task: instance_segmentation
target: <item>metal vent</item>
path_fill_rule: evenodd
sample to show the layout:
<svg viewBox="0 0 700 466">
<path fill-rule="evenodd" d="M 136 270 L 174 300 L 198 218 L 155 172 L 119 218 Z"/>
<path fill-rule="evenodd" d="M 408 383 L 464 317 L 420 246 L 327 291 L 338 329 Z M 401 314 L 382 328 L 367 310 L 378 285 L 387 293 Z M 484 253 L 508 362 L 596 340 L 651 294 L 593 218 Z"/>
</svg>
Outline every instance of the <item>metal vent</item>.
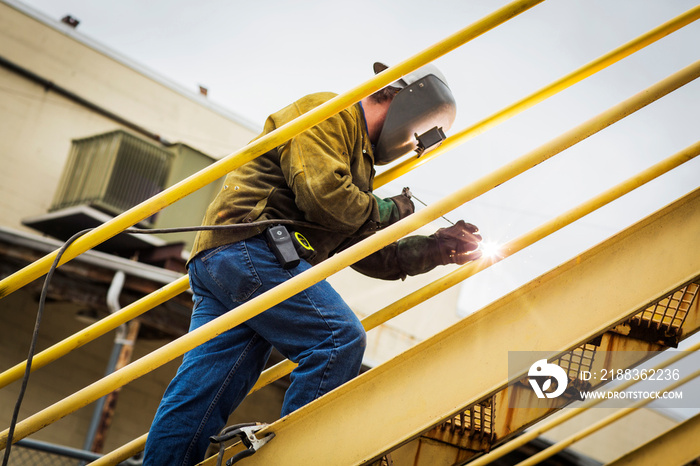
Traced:
<svg viewBox="0 0 700 466">
<path fill-rule="evenodd" d="M 53 211 L 77 205 L 88 205 L 110 214 L 117 215 L 140 203 L 161 191 L 165 188 L 172 161 L 173 154 L 167 150 L 122 131 L 113 132 L 74 141 L 57 192 L 49 211 Z M 154 217 L 142 222 L 148 225 L 153 225 Z"/>
</svg>

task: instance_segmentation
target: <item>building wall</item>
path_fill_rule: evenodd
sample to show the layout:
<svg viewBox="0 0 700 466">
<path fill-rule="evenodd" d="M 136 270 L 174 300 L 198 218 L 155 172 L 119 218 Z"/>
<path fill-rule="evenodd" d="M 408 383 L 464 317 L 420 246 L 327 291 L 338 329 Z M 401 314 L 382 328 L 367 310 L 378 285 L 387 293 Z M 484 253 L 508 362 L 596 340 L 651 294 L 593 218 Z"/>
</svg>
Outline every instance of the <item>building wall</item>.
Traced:
<svg viewBox="0 0 700 466">
<path fill-rule="evenodd" d="M 230 112 L 215 107 L 199 94 L 178 89 L 164 79 L 149 75 L 137 65 L 107 51 L 103 51 L 66 25 L 56 21 L 50 26 L 44 22 L 19 10 L 13 3 L 0 2 L 0 57 L 13 63 L 76 94 L 83 98 L 172 142 L 183 142 L 215 158 L 220 158 L 247 144 L 258 132 L 253 126 Z M 122 128 L 119 124 L 5 68 L 0 66 L 0 160 L 4 163 L 0 175 L 0 224 L 20 228 L 20 218 L 45 213 L 53 196 L 73 139 L 85 137 Z"/>
</svg>

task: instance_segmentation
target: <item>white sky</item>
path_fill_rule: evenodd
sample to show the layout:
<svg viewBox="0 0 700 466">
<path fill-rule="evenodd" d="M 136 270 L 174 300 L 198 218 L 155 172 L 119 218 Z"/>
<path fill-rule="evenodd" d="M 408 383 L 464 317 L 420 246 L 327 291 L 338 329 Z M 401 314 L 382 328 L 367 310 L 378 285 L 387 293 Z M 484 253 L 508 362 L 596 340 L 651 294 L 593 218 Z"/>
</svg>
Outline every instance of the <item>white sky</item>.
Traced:
<svg viewBox="0 0 700 466">
<path fill-rule="evenodd" d="M 69 13 L 81 21 L 78 31 L 195 92 L 200 84 L 209 89 L 209 99 L 262 126 L 265 116 L 307 93 L 319 91 L 344 92 L 371 77 L 371 64 L 378 59 L 392 65 L 409 57 L 508 3 L 501 0 L 359 0 L 239 1 L 217 0 L 122 0 L 118 1 L 62 0 L 20 0 L 57 20 Z M 444 71 L 457 100 L 459 113 L 452 132 L 468 126 L 697 5 L 697 0 L 548 0 L 434 62 Z M 479 226 L 486 239 L 504 242 L 522 234 L 697 141 L 700 118 L 700 82 L 693 82 L 642 110 L 448 215 L 452 221 L 462 218 Z M 406 185 L 423 201 L 432 203 L 699 59 L 700 22 L 696 22 L 474 139 L 379 190 L 377 194 L 390 196 Z M 460 313 L 468 314 L 700 186 L 700 160 L 695 160 L 537 244 L 466 281 L 461 287 Z M 433 227 L 448 226 L 439 219 Z"/>
</svg>

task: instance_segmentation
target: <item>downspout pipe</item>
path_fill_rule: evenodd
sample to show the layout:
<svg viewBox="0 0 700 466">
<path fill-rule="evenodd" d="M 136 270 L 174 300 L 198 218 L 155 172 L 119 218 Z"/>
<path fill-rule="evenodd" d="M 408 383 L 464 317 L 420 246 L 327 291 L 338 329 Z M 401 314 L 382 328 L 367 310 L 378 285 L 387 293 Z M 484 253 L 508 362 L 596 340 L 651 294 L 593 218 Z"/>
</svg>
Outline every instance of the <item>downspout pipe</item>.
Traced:
<svg viewBox="0 0 700 466">
<path fill-rule="evenodd" d="M 121 309 L 119 300 L 125 281 L 126 274 L 122 271 L 117 271 L 113 278 L 107 293 L 106 302 L 111 315 L 117 312 Z M 105 403 L 108 395 L 105 395 L 98 400 L 93 412 L 91 421 L 84 444 L 83 449 L 87 451 L 91 451 L 97 431 L 99 427 Z M 123 324 L 117 328 L 114 343 L 104 376 L 106 376 L 114 372 L 120 354 L 125 344 L 126 330 L 126 324 Z"/>
</svg>

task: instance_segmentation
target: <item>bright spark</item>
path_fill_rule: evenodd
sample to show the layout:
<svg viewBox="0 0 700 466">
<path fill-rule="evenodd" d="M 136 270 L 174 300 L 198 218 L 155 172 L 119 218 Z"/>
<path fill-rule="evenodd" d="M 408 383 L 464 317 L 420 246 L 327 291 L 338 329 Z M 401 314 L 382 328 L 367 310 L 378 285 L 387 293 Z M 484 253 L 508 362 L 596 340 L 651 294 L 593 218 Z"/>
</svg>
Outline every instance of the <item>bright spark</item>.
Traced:
<svg viewBox="0 0 700 466">
<path fill-rule="evenodd" d="M 479 249 L 482 253 L 483 258 L 484 257 L 493 259 L 502 257 L 502 253 L 500 248 L 500 244 L 490 241 L 482 241 L 479 245 Z"/>
</svg>

